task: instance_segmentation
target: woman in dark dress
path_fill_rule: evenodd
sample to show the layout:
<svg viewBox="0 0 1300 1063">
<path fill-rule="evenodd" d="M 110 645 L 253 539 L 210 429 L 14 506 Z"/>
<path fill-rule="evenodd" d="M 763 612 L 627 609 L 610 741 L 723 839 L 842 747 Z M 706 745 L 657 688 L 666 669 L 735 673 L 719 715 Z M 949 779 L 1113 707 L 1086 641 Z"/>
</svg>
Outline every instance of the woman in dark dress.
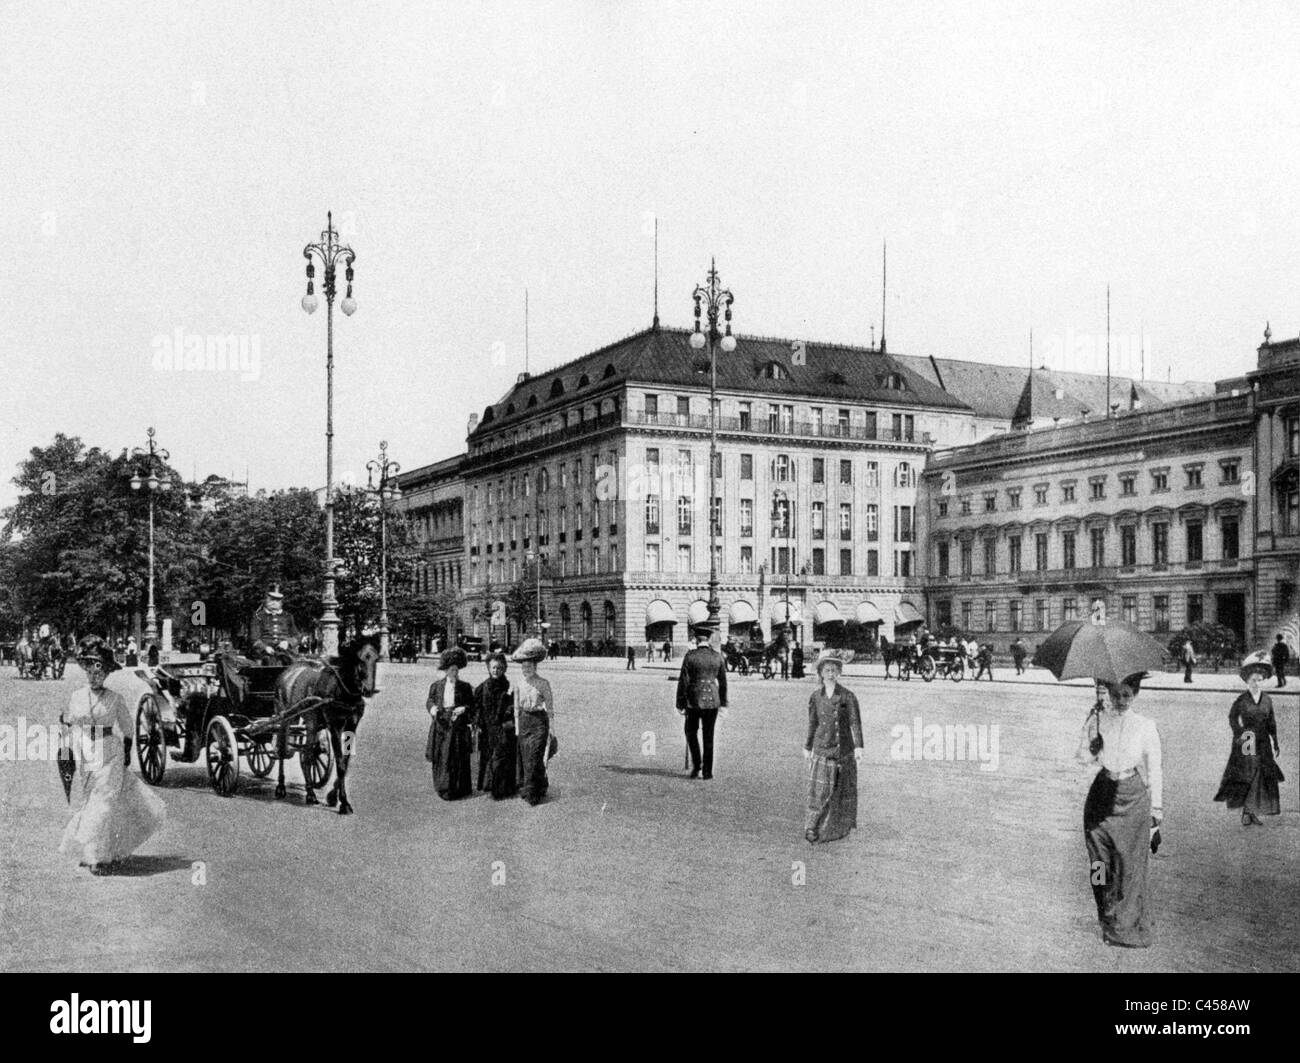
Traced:
<svg viewBox="0 0 1300 1063">
<path fill-rule="evenodd" d="M 517 748 L 514 713 L 514 698 L 510 683 L 506 677 L 507 661 L 504 654 L 496 653 L 488 658 L 489 677 L 474 691 L 474 719 L 480 733 L 480 789 L 487 789 L 495 799 L 515 796 L 518 790 L 517 773 Z"/>
<path fill-rule="evenodd" d="M 522 675 L 514 690 L 519 761 L 519 795 L 531 805 L 538 805 L 544 798 L 548 789 L 547 762 L 557 749 L 554 727 L 555 703 L 549 682 L 537 674 L 537 664 L 546 657 L 545 647 L 539 639 L 530 638 L 517 648 L 511 659 L 521 663 Z"/>
<path fill-rule="evenodd" d="M 426 746 L 426 759 L 431 761 L 434 784 L 439 796 L 446 801 L 470 796 L 473 788 L 471 761 L 472 737 L 470 727 L 474 692 L 469 683 L 459 680 L 459 670 L 467 664 L 466 653 L 457 647 L 444 651 L 439 664 L 445 675 L 431 685 L 425 708 L 432 718 Z"/>
<path fill-rule="evenodd" d="M 810 698 L 808 727 L 804 756 L 808 764 L 808 785 L 804 838 L 811 843 L 830 841 L 845 837 L 857 824 L 857 764 L 863 755 L 863 738 L 858 701 L 853 693 L 837 682 L 842 670 L 840 657 L 825 653 L 817 661 L 816 669 L 822 683 Z"/>
<path fill-rule="evenodd" d="M 1263 692 L 1263 682 L 1273 674 L 1271 665 L 1258 658 L 1242 666 L 1241 673 L 1249 688 L 1234 701 L 1228 717 L 1233 736 L 1229 757 L 1215 801 L 1225 801 L 1229 809 L 1242 808 L 1241 821 L 1243 826 L 1264 825 L 1258 815 L 1277 815 L 1280 811 L 1278 783 L 1285 778 L 1276 760 L 1279 749 L 1276 722 L 1270 696 Z"/>
</svg>

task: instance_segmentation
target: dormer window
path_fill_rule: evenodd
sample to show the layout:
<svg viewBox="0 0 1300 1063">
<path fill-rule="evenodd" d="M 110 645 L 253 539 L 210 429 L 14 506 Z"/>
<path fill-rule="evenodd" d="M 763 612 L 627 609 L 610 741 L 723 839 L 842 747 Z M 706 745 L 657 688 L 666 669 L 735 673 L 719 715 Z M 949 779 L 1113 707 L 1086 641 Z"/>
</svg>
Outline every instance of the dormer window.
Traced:
<svg viewBox="0 0 1300 1063">
<path fill-rule="evenodd" d="M 559 378 L 556 378 L 553 383 L 550 389 L 550 398 L 556 398 L 562 396 L 564 393 L 564 388 L 562 382 Z"/>
<path fill-rule="evenodd" d="M 903 391 L 906 390 L 906 382 L 900 373 L 892 372 L 885 375 L 883 379 L 883 385 L 886 389 L 891 390 Z"/>
<path fill-rule="evenodd" d="M 788 379 L 789 374 L 785 367 L 774 361 L 766 364 L 763 369 L 762 376 L 767 379 L 777 380 Z"/>
<path fill-rule="evenodd" d="M 536 406 L 538 402 L 537 395 L 531 395 L 527 403 L 527 408 L 532 408 Z"/>
<path fill-rule="evenodd" d="M 586 387 L 590 382 L 588 375 L 584 373 L 581 376 L 578 382 L 578 388 Z"/>
</svg>

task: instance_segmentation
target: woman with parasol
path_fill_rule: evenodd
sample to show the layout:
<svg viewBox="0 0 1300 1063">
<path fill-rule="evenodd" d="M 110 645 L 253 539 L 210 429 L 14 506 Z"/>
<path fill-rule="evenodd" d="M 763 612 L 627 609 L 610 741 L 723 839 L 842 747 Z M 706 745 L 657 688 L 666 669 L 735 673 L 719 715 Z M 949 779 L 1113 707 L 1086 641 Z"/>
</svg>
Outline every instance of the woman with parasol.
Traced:
<svg viewBox="0 0 1300 1063">
<path fill-rule="evenodd" d="M 1104 603 L 1098 602 L 1091 621 L 1069 621 L 1052 633 L 1035 654 L 1034 665 L 1048 668 L 1059 679 L 1090 677 L 1105 688 L 1107 705 L 1095 705 L 1084 722 L 1077 754 L 1080 762 L 1101 767 L 1091 784 L 1084 808 L 1084 829 L 1091 884 L 1105 943 L 1118 947 L 1148 947 L 1151 943 L 1152 920 L 1148 898 L 1148 860 L 1159 841 L 1159 827 L 1163 819 L 1162 745 L 1154 720 L 1132 710 L 1147 669 L 1161 667 L 1166 650 L 1150 636 L 1124 621 L 1106 622 Z"/>
<path fill-rule="evenodd" d="M 117 668 L 111 649 L 98 636 L 87 636 L 78 647 L 77 660 L 89 677 L 89 685 L 72 692 L 69 707 L 60 719 L 67 748 L 73 751 L 80 773 L 80 805 L 65 828 L 59 852 L 79 854 L 81 866 L 88 866 L 92 874 L 103 874 L 124 859 L 161 828 L 165 817 L 165 804 L 129 770 L 132 720 L 124 698 L 104 685 L 106 675 Z M 70 799 L 71 777 L 64 782 Z"/>
<path fill-rule="evenodd" d="M 1242 826 L 1263 825 L 1259 815 L 1277 815 L 1280 811 L 1278 783 L 1285 778 L 1275 758 L 1280 753 L 1276 722 L 1270 696 L 1263 691 L 1263 682 L 1273 675 L 1273 667 L 1263 651 L 1249 655 L 1239 671 L 1249 689 L 1237 697 L 1230 709 L 1228 719 L 1233 735 L 1230 754 L 1214 801 L 1225 801 L 1229 809 L 1241 809 Z"/>
</svg>

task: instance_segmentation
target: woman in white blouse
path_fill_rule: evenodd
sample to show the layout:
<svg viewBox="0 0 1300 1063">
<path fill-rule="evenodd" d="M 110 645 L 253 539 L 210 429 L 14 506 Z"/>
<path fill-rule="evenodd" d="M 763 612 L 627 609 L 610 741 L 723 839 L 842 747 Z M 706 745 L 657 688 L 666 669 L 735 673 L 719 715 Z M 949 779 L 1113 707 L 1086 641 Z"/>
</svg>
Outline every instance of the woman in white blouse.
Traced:
<svg viewBox="0 0 1300 1063">
<path fill-rule="evenodd" d="M 130 744 L 134 726 L 124 697 L 103 685 L 108 672 L 118 668 L 109 647 L 94 635 L 82 640 L 77 659 L 89 678 L 89 686 L 73 691 L 68 709 L 60 718 L 64 739 L 73 747 L 80 783 L 80 802 L 64 831 L 59 852 L 79 854 L 81 866 L 88 866 L 93 874 L 104 874 L 129 855 L 162 827 L 166 807 L 160 798 L 129 770 Z"/>
<path fill-rule="evenodd" d="M 1084 724 L 1077 756 L 1082 762 L 1101 766 L 1091 786 L 1084 809 L 1085 840 L 1090 864 L 1089 875 L 1105 942 L 1110 945 L 1147 948 L 1151 943 L 1151 920 L 1147 878 L 1152 832 L 1163 819 L 1161 744 L 1155 721 L 1132 710 L 1144 672 L 1126 677 L 1119 685 L 1106 683 L 1109 705 L 1094 707 Z"/>
<path fill-rule="evenodd" d="M 537 674 L 537 664 L 546 657 L 545 645 L 538 639 L 530 638 L 518 647 L 511 659 L 521 664 L 522 676 L 515 685 L 516 730 L 519 755 L 519 795 L 532 806 L 543 801 L 548 788 L 547 762 L 557 749 L 554 727 L 555 701 L 549 682 Z"/>
</svg>

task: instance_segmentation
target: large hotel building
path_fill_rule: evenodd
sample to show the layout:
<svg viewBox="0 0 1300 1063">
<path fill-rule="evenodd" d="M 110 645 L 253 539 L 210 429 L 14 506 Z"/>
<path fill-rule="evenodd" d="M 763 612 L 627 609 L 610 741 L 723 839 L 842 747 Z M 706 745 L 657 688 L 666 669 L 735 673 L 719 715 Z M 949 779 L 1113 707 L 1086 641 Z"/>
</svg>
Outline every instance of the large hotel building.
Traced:
<svg viewBox="0 0 1300 1063">
<path fill-rule="evenodd" d="M 1114 615 L 1159 635 L 1205 620 L 1231 628 L 1244 645 L 1265 646 L 1282 630 L 1295 648 L 1300 539 L 1296 465 L 1300 455 L 1300 339 L 1274 344 L 1266 332 L 1254 372 L 1217 383 L 1213 394 L 1150 409 L 1124 387 L 1115 394 L 1124 401 L 1110 416 L 1088 418 L 1044 375 L 1032 373 L 1024 388 L 1012 431 L 932 454 L 924 475 L 918 529 L 925 546 L 922 575 L 931 625 L 956 625 L 1001 648 L 1018 636 L 1035 643 L 1064 621 L 1087 616 L 1098 601 Z"/>
<path fill-rule="evenodd" d="M 426 545 L 422 591 L 455 590 L 461 601 L 458 631 L 512 642 L 533 629 L 537 617 L 509 616 L 504 592 L 523 578 L 537 584 L 548 639 L 622 646 L 685 640 L 688 624 L 706 614 L 710 510 L 719 522 L 717 558 L 724 635 L 767 639 L 785 621 L 804 645 L 823 639 L 833 624 L 856 619 L 891 637 L 926 618 L 992 634 L 996 644 L 1086 608 L 1094 596 L 1113 595 L 1113 609 L 1151 628 L 1200 615 L 1245 618 L 1260 600 L 1251 588 L 1261 539 L 1244 481 L 1258 477 L 1264 386 L 1295 396 L 1294 372 L 1266 368 L 1216 394 L 1213 387 L 1115 379 L 1111 393 L 1123 403 L 1108 419 L 1104 377 L 894 354 L 875 348 L 741 336 L 735 352 L 717 354 L 718 450 L 714 497 L 709 500 L 709 357 L 689 347 L 689 331 L 656 326 L 548 371 L 520 377 L 506 395 L 470 420 L 466 453 L 401 475 L 402 501 Z M 1288 608 L 1295 569 L 1287 535 L 1272 534 L 1275 609 Z M 1269 432 L 1286 434 L 1286 400 L 1270 397 Z M 1262 491 L 1287 482 L 1284 462 Z"/>
</svg>

